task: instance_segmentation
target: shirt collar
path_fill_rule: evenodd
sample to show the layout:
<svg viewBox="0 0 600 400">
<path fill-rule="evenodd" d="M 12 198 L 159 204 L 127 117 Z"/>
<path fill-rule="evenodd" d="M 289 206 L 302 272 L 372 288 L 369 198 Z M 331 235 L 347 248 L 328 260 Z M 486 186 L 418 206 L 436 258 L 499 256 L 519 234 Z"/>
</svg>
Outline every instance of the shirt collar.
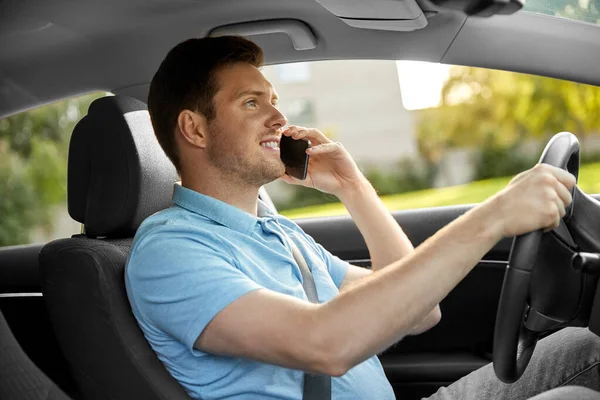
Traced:
<svg viewBox="0 0 600 400">
<path fill-rule="evenodd" d="M 174 184 L 173 203 L 192 212 L 203 216 L 229 228 L 245 234 L 250 234 L 256 225 L 259 219 L 255 216 L 225 202 L 184 187 L 179 184 Z M 272 216 L 272 211 L 268 209 L 268 214 Z M 259 201 L 259 208 L 262 206 Z"/>
</svg>

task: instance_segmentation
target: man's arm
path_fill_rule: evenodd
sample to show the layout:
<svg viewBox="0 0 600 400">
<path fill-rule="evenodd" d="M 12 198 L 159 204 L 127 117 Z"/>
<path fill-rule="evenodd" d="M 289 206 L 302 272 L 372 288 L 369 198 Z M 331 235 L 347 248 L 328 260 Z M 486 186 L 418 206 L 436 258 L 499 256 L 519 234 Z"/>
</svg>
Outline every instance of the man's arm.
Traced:
<svg viewBox="0 0 600 400">
<path fill-rule="evenodd" d="M 371 275 L 374 271 L 361 267 L 355 266 L 350 264 L 346 275 L 340 287 L 341 292 L 348 290 L 352 287 L 357 284 L 363 279 Z M 423 318 L 407 335 L 418 335 L 430 329 L 440 321 L 441 317 L 441 312 L 438 305 L 432 311 Z"/>
<path fill-rule="evenodd" d="M 402 230 L 387 210 L 368 181 L 360 171 L 353 160 L 340 143 L 333 142 L 318 130 L 294 126 L 289 126 L 282 134 L 296 139 L 309 138 L 313 146 L 306 151 L 311 155 L 311 164 L 306 181 L 300 181 L 285 175 L 280 178 L 289 183 L 312 187 L 324 192 L 336 195 L 345 205 L 364 238 L 370 253 L 373 271 L 377 271 L 386 266 L 400 259 L 414 250 L 412 245 Z M 425 331 L 439 322 L 442 313 L 436 303 L 425 317 L 414 326 L 413 334 L 417 334 Z M 364 275 L 350 268 L 351 272 L 346 283 L 342 282 L 341 289 L 350 286 L 355 282 L 355 278 Z"/>
<path fill-rule="evenodd" d="M 344 204 L 361 233 L 368 247 L 372 264 L 371 271 L 376 272 L 409 254 L 414 251 L 414 247 L 399 225 L 387 210 L 371 184 L 365 179 L 361 179 L 354 185 L 345 186 L 344 191 L 340 192 L 340 199 Z M 416 335 L 426 331 L 437 324 L 441 318 L 441 310 L 437 304 L 413 329 L 409 334 Z M 365 276 L 368 276 L 369 272 L 362 273 L 351 266 L 339 290 L 344 290 L 354 284 Z"/>
<path fill-rule="evenodd" d="M 267 290 L 256 290 L 239 298 L 220 311 L 207 326 L 194 344 L 203 351 L 230 356 L 249 358 L 293 368 L 339 376 L 366 359 L 381 352 L 410 332 L 456 285 L 502 237 L 518 235 L 542 228 L 557 227 L 566 207 L 572 201 L 569 191 L 575 184 L 575 178 L 566 172 L 549 166 L 539 166 L 516 177 L 506 189 L 455 220 L 431 237 L 410 254 L 362 280 L 327 303 L 313 304 Z"/>
<path fill-rule="evenodd" d="M 369 250 L 372 266 L 374 272 L 400 259 L 414 251 L 414 247 L 401 228 L 388 211 L 369 182 L 364 178 L 352 186 L 347 186 L 338 196 L 347 209 L 362 235 Z"/>
</svg>

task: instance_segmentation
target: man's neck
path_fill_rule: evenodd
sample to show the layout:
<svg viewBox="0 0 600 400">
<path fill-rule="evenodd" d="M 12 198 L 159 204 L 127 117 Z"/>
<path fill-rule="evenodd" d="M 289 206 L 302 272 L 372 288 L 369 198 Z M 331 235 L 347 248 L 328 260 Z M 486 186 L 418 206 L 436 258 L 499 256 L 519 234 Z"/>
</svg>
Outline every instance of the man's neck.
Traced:
<svg viewBox="0 0 600 400">
<path fill-rule="evenodd" d="M 255 216 L 257 215 L 257 204 L 259 188 L 247 184 L 238 180 L 231 179 L 231 176 L 223 176 L 223 174 L 211 174 L 205 174 L 206 177 L 210 176 L 210 179 L 203 179 L 199 177 L 189 176 L 182 176 L 182 186 L 239 208 Z"/>
</svg>

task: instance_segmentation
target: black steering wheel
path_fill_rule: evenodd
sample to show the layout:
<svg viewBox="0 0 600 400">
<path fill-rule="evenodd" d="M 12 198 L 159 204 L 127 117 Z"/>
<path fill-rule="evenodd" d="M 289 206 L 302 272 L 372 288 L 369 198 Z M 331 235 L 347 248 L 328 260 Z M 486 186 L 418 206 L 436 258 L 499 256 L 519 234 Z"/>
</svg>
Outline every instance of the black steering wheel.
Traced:
<svg viewBox="0 0 600 400">
<path fill-rule="evenodd" d="M 527 324 L 528 319 L 544 318 L 548 321 L 555 322 L 554 327 L 559 326 L 562 321 L 553 320 L 545 315 L 538 313 L 531 315 L 530 298 L 531 284 L 534 267 L 538 258 L 542 253 L 542 246 L 544 235 L 543 231 L 537 230 L 514 238 L 505 275 L 498 308 L 494 335 L 493 358 L 493 365 L 497 377 L 505 383 L 512 383 L 519 379 L 525 370 L 530 360 L 539 338 L 544 333 L 544 329 L 531 329 L 531 321 Z M 542 153 L 539 163 L 544 163 L 567 170 L 577 178 L 579 170 L 580 148 L 579 142 L 573 134 L 566 132 L 556 134 L 549 142 Z M 572 214 L 574 202 L 566 210 L 567 212 L 563 220 L 567 220 Z"/>
</svg>

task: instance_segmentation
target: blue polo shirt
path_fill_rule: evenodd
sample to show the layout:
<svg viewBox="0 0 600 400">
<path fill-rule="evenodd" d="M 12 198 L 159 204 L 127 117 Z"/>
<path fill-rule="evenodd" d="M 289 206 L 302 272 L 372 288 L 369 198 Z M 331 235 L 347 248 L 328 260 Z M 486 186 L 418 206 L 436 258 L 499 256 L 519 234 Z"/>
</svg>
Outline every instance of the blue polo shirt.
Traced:
<svg viewBox="0 0 600 400">
<path fill-rule="evenodd" d="M 274 213 L 258 218 L 236 207 L 175 184 L 172 207 L 148 217 L 137 230 L 126 268 L 125 278 L 126 288 L 133 312 L 148 341 L 170 373 L 180 382 L 193 399 L 302 399 L 303 372 L 248 359 L 219 356 L 201 351 L 193 347 L 197 338 L 216 314 L 241 296 L 257 289 L 267 289 L 308 301 L 302 286 L 301 275 L 284 234 L 293 239 L 312 270 L 320 302 L 326 302 L 338 294 L 338 289 L 348 269 L 348 264 L 331 254 L 298 227 L 293 221 Z M 332 378 L 332 399 L 394 399 L 394 394 L 378 359 L 374 356 L 348 371 L 344 376 Z"/>
</svg>

